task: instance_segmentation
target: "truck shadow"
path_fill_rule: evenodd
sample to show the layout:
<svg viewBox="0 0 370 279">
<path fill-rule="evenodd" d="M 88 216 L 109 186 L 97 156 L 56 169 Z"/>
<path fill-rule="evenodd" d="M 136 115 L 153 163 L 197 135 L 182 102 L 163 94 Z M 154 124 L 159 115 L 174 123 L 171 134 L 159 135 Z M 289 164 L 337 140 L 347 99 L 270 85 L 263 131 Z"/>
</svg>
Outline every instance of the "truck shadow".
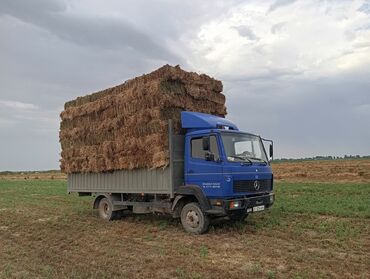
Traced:
<svg viewBox="0 0 370 279">
<path fill-rule="evenodd" d="M 140 223 L 144 226 L 148 226 L 148 228 L 160 230 L 171 230 L 182 231 L 187 234 L 183 229 L 181 223 L 180 218 L 175 219 L 168 215 L 164 214 L 134 214 L 129 212 L 125 212 L 122 217 L 112 222 L 122 222 L 131 223 L 136 225 Z M 248 221 L 248 218 L 242 221 L 236 221 L 230 220 L 226 218 L 222 218 L 212 219 L 210 225 L 209 231 L 206 233 L 217 234 L 224 234 L 232 232 L 237 233 L 255 232 L 257 229 L 256 223 L 253 221 Z M 99 218 L 98 214 L 95 210 L 93 215 L 97 218 Z"/>
</svg>

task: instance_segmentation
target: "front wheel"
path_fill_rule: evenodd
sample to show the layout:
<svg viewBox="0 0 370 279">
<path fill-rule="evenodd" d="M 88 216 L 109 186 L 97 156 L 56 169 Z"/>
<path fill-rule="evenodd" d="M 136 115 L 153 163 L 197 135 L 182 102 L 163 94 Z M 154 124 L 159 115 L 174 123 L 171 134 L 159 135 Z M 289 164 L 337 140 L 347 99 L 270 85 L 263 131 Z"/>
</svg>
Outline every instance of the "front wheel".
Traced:
<svg viewBox="0 0 370 279">
<path fill-rule="evenodd" d="M 187 232 L 196 234 L 200 234 L 204 233 L 208 230 L 210 222 L 210 220 L 208 216 L 204 214 L 198 203 L 192 202 L 194 203 L 189 203 L 185 205 L 182 209 L 181 214 L 181 222 L 183 227 Z"/>
</svg>

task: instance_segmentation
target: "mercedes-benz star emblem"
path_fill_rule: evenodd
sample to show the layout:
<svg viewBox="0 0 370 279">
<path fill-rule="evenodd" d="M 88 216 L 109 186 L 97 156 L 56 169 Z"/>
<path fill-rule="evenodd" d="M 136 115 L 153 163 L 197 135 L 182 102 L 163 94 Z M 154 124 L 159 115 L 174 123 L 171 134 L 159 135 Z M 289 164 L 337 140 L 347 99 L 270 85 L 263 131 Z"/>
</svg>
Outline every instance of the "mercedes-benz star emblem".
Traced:
<svg viewBox="0 0 370 279">
<path fill-rule="evenodd" d="M 257 192 L 260 188 L 260 184 L 258 180 L 254 181 L 254 187 Z"/>
</svg>

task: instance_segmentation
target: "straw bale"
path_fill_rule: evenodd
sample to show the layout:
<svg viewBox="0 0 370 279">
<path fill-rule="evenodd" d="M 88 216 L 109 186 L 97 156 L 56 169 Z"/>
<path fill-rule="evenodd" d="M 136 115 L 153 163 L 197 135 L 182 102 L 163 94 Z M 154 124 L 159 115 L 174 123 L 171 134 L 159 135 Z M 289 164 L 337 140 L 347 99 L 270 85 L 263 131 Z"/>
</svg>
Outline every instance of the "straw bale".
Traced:
<svg viewBox="0 0 370 279">
<path fill-rule="evenodd" d="M 222 93 L 222 83 L 206 75 L 183 71 L 179 66 L 174 67 L 166 65 L 153 72 L 130 80 L 120 85 L 67 102 L 64 110 L 61 114 L 60 141 L 62 149 L 61 156 L 61 170 L 67 173 L 78 172 L 102 172 L 123 169 L 148 168 L 163 168 L 167 166 L 169 161 L 168 142 L 168 120 L 173 119 L 175 133 L 181 133 L 180 112 L 184 110 L 208 113 L 222 116 L 226 116 L 225 97 Z"/>
</svg>

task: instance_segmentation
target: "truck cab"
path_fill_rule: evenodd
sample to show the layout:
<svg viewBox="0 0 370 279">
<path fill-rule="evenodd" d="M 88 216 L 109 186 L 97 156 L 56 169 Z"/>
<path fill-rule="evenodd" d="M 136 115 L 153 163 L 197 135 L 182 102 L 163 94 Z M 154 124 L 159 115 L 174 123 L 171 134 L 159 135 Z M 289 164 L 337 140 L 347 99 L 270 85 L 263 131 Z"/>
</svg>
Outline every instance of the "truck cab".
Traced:
<svg viewBox="0 0 370 279">
<path fill-rule="evenodd" d="M 265 210 L 274 203 L 273 182 L 273 174 L 270 164 L 273 154 L 273 144 L 271 140 L 266 140 L 257 135 L 240 131 L 234 123 L 223 118 L 207 114 L 192 112 L 181 112 L 182 128 L 186 129 L 184 144 L 184 185 L 199 187 L 210 204 L 209 212 L 214 215 L 227 216 L 233 219 L 244 219 L 248 213 Z M 264 145 L 264 141 L 269 143 L 269 154 L 267 154 Z"/>
</svg>

